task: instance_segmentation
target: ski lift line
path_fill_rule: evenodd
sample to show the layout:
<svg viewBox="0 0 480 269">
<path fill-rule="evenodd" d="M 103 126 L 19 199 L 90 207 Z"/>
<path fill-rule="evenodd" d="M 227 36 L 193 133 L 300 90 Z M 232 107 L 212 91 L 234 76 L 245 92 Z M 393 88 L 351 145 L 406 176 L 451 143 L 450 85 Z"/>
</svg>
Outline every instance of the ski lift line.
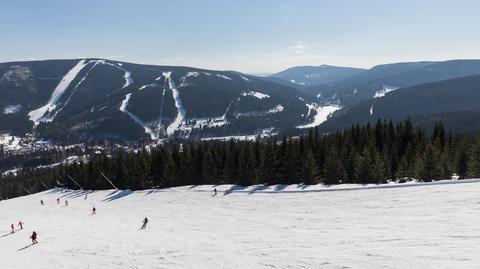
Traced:
<svg viewBox="0 0 480 269">
<path fill-rule="evenodd" d="M 45 184 L 41 181 L 40 180 L 41 185 L 46 189 L 48 190 L 49 188 L 45 185 L 47 184 Z"/>
<path fill-rule="evenodd" d="M 114 189 L 118 190 L 118 189 L 108 177 L 102 172 L 99 173 L 114 187 Z"/>
<path fill-rule="evenodd" d="M 67 175 L 69 179 L 71 179 L 80 189 L 84 189 L 78 184 L 78 182 L 74 180 L 76 179 L 74 179 L 69 175 Z"/>
</svg>

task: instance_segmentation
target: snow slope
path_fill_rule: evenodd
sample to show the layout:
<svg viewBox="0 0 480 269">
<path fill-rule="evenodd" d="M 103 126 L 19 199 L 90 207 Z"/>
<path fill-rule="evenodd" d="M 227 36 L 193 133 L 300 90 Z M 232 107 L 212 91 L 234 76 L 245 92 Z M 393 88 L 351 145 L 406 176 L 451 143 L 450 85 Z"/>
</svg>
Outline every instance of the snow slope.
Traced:
<svg viewBox="0 0 480 269">
<path fill-rule="evenodd" d="M 297 186 L 276 186 L 268 189 L 269 193 L 263 193 L 263 185 L 244 189 L 234 186 L 220 186 L 218 197 L 211 197 L 211 186 L 190 187 L 132 192 L 111 190 L 92 192 L 52 190 L 33 195 L 0 202 L 0 268 L 70 268 L 255 268 L 478 268 L 480 244 L 480 205 L 479 201 L 480 185 L 478 181 L 452 181 L 447 185 L 417 184 L 408 188 L 389 187 L 380 189 L 367 189 L 357 186 L 359 190 L 335 191 L 338 187 L 313 187 L 311 189 L 331 191 L 295 193 L 281 190 L 303 190 Z M 24 230 L 9 235 L 9 225 L 21 220 L 25 223 Z M 39 245 L 30 246 L 28 238 L 33 229 L 38 232 Z M 139 230 L 143 217 L 148 217 L 150 221 L 146 230 Z M 91 206 L 97 207 L 97 216 L 90 215 Z M 62 206 L 65 197 L 69 200 L 69 207 Z M 54 200 L 59 196 L 63 202 L 58 206 Z M 40 207 L 40 198 L 47 203 Z"/>
<path fill-rule="evenodd" d="M 323 106 L 314 103 L 310 105 L 308 103 L 307 106 L 309 109 L 307 116 L 307 117 L 311 114 L 310 110 L 314 110 L 317 112 L 316 113 L 312 122 L 304 125 L 300 125 L 295 128 L 299 128 L 297 129 L 311 128 L 315 127 L 326 121 L 332 113 L 340 109 L 341 109 L 341 107 L 336 105 L 327 105 Z"/>
<path fill-rule="evenodd" d="M 172 92 L 173 97 L 175 102 L 175 105 L 177 109 L 177 115 L 173 122 L 167 127 L 167 134 L 170 136 L 174 134 L 175 132 L 180 126 L 184 121 L 186 116 L 186 112 L 183 106 L 182 101 L 180 97 L 179 91 L 178 91 L 174 82 L 171 77 L 171 72 L 164 72 L 163 75 L 168 83 L 169 87 Z"/>
<path fill-rule="evenodd" d="M 89 63 L 84 60 L 80 60 L 72 69 L 67 72 L 67 73 L 56 87 L 53 92 L 48 102 L 43 106 L 39 108 L 28 113 L 30 120 L 34 122 L 36 126 L 41 122 L 47 122 L 51 121 L 51 117 L 46 116 L 47 112 L 52 112 L 56 107 L 57 103 L 67 89 L 71 83 L 76 77 L 81 70 Z"/>
</svg>

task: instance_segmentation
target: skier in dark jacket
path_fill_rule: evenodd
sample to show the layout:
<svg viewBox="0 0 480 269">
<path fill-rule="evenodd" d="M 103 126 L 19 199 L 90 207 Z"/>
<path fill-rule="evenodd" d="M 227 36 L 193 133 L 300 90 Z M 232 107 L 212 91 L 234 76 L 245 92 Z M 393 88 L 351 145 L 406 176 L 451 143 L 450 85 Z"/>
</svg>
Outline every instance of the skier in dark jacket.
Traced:
<svg viewBox="0 0 480 269">
<path fill-rule="evenodd" d="M 36 239 L 37 239 L 37 234 L 34 230 L 33 232 L 30 238 L 31 238 L 32 242 L 32 244 L 36 244 L 38 243 Z"/>
<path fill-rule="evenodd" d="M 11 224 L 11 233 L 14 233 L 15 231 L 14 224 Z"/>
<path fill-rule="evenodd" d="M 148 222 L 148 218 L 146 216 L 144 220 L 143 219 L 143 224 L 141 228 L 141 229 L 145 229 Z"/>
<path fill-rule="evenodd" d="M 60 204 L 60 200 L 61 199 L 57 198 L 57 204 Z"/>
<path fill-rule="evenodd" d="M 44 203 L 42 199 L 40 202 L 43 207 Z"/>
<path fill-rule="evenodd" d="M 22 221 L 19 221 L 18 225 L 20 228 L 21 231 L 23 229 L 23 225 Z"/>
<path fill-rule="evenodd" d="M 214 195 L 212 197 L 216 196 L 217 194 L 217 190 L 218 189 L 214 188 Z"/>
<path fill-rule="evenodd" d="M 96 209 L 94 206 L 92 209 L 92 215 L 96 215 Z"/>
</svg>

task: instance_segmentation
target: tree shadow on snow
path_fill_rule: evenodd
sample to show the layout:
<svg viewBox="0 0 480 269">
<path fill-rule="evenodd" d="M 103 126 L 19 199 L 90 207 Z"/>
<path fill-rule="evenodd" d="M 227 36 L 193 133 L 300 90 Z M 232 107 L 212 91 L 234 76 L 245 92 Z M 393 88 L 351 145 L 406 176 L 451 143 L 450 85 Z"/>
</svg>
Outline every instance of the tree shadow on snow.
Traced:
<svg viewBox="0 0 480 269">
<path fill-rule="evenodd" d="M 223 195 L 225 196 L 230 194 L 234 192 L 242 191 L 243 190 L 247 188 L 243 186 L 233 185 L 235 186 L 231 186 L 229 189 L 225 190 Z"/>
<path fill-rule="evenodd" d="M 88 195 L 96 191 L 92 190 L 75 190 L 63 195 L 59 198 L 68 198 L 72 199 L 80 197 L 88 197 Z"/>
<path fill-rule="evenodd" d="M 257 185 L 252 188 L 248 193 L 250 195 L 255 193 L 256 192 L 260 192 L 269 188 L 271 186 L 267 184 L 263 184 L 261 185 Z"/>
<path fill-rule="evenodd" d="M 134 191 L 128 190 L 115 190 L 106 196 L 106 198 L 101 201 L 104 202 L 108 202 L 113 201 L 118 199 L 123 198 L 133 193 L 134 193 Z"/>
<path fill-rule="evenodd" d="M 287 188 L 288 185 L 282 184 L 278 184 L 280 185 L 276 185 L 274 189 L 276 191 L 282 191 L 286 188 Z"/>
<path fill-rule="evenodd" d="M 154 189 L 148 190 L 145 194 L 145 195 L 149 195 L 155 193 L 163 192 L 167 192 L 170 189 L 172 188 L 163 188 L 161 189 Z"/>
</svg>

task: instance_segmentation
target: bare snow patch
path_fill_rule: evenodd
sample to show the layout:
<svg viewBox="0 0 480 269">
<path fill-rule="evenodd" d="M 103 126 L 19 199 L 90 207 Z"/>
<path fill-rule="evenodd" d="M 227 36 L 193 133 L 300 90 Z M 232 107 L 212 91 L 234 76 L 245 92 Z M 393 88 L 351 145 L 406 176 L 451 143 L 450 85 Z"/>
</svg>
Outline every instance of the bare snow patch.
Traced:
<svg viewBox="0 0 480 269">
<path fill-rule="evenodd" d="M 216 74 L 216 76 L 227 80 L 233 80 L 229 77 L 221 74 Z"/>
<path fill-rule="evenodd" d="M 19 65 L 13 65 L 15 66 L 10 66 L 8 70 L 4 73 L 0 79 L 0 81 L 4 80 L 9 81 L 21 81 L 30 80 L 32 77 L 32 73 L 30 69 L 28 67 Z"/>
<path fill-rule="evenodd" d="M 386 86 L 384 85 L 382 89 L 383 90 L 376 91 L 373 97 L 376 98 L 382 97 L 386 95 L 388 93 L 396 90 L 399 88 Z"/>
<path fill-rule="evenodd" d="M 284 108 L 281 104 L 278 104 L 278 105 L 266 111 L 255 111 L 241 112 L 237 112 L 234 114 L 235 118 L 252 117 L 259 117 L 277 113 L 281 112 L 285 109 Z"/>
<path fill-rule="evenodd" d="M 22 105 L 18 104 L 14 105 L 9 105 L 4 108 L 3 113 L 6 114 L 15 114 L 21 111 L 22 107 Z"/>
<path fill-rule="evenodd" d="M 341 109 L 341 107 L 336 105 L 326 105 L 324 106 L 314 103 L 310 104 L 306 104 L 309 110 L 307 117 L 312 113 L 309 111 L 315 111 L 316 113 L 312 122 L 308 124 L 302 125 L 297 126 L 298 129 L 311 128 L 315 127 L 326 121 L 332 113 L 340 109 Z"/>
<path fill-rule="evenodd" d="M 248 78 L 244 76 L 240 76 L 244 81 L 249 82 L 250 82 L 250 78 L 249 80 Z"/>
<path fill-rule="evenodd" d="M 255 91 L 249 91 L 247 92 L 245 91 L 240 94 L 243 96 L 251 96 L 255 97 L 259 99 L 263 99 L 270 98 L 270 96 L 266 94 Z"/>
</svg>

